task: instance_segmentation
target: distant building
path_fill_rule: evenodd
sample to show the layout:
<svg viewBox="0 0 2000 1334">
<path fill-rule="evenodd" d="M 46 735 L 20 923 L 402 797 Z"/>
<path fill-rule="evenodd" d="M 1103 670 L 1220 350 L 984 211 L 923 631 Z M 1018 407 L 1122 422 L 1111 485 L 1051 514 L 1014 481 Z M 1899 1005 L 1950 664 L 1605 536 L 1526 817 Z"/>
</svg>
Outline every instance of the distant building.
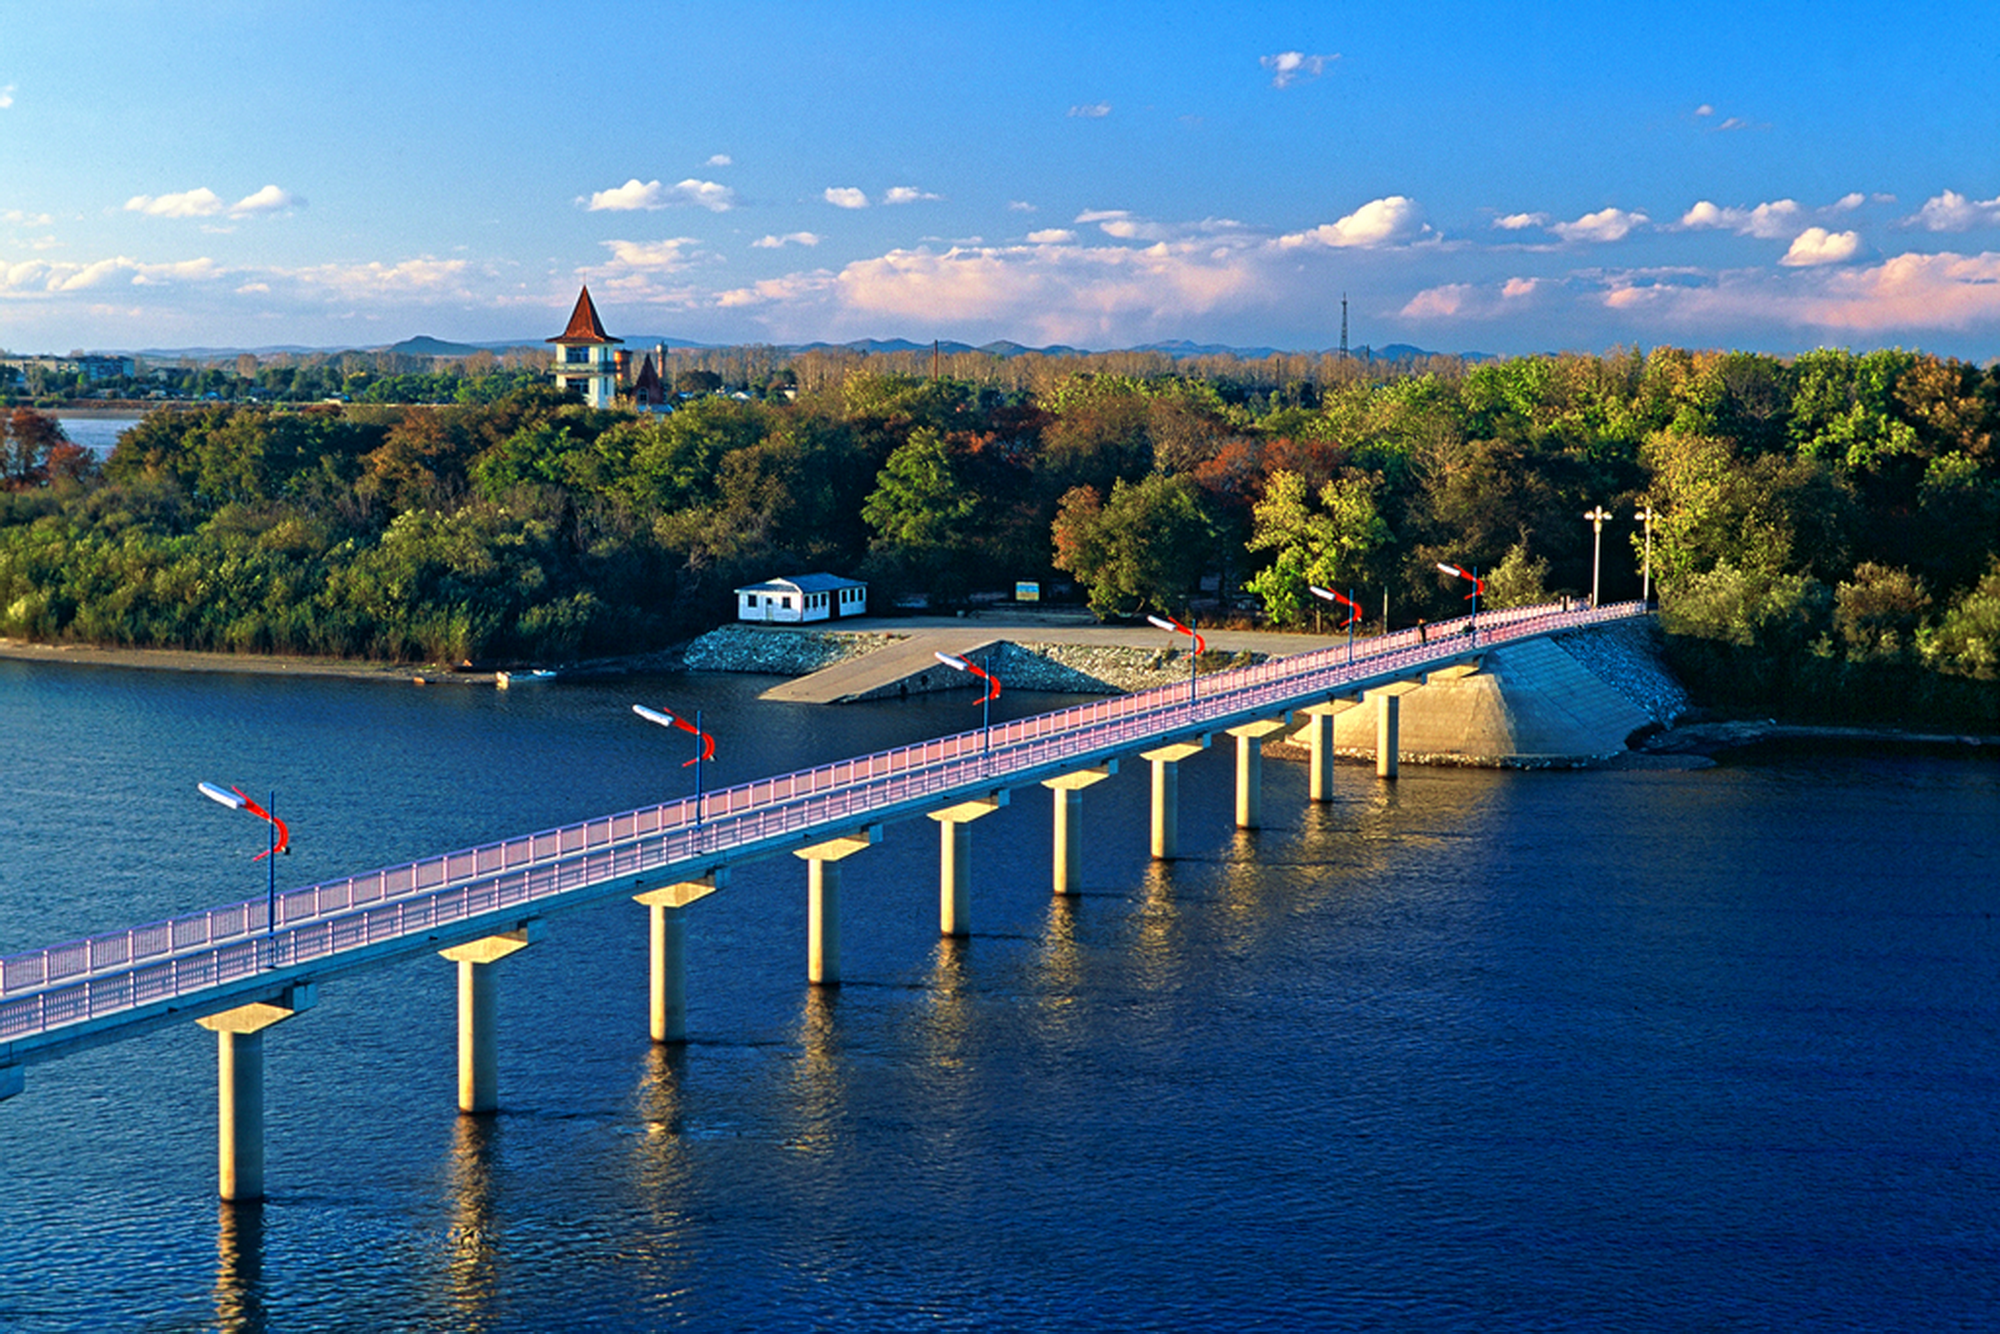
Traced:
<svg viewBox="0 0 2000 1334">
<path fill-rule="evenodd" d="M 623 341 L 609 336 L 604 330 L 586 286 L 582 289 L 564 333 L 545 341 L 556 345 L 556 358 L 553 370 L 557 386 L 562 389 L 576 384 L 581 390 L 584 404 L 596 408 L 611 408 L 615 400 L 619 378 L 614 348 Z"/>
<path fill-rule="evenodd" d="M 736 589 L 739 621 L 799 623 L 862 615 L 866 612 L 867 585 L 863 582 L 823 573 L 786 577 Z"/>
<path fill-rule="evenodd" d="M 659 411 L 667 409 L 669 393 L 656 370 L 652 356 L 648 354 L 643 357 L 637 376 L 633 380 L 630 395 L 633 406 L 643 411 Z"/>
</svg>

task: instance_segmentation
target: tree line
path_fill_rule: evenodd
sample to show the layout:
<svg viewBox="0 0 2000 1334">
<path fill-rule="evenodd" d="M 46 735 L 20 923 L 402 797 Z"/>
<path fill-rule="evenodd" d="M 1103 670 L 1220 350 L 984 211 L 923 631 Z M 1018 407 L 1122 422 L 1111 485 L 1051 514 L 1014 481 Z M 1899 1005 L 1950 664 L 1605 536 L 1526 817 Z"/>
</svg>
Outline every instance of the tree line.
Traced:
<svg viewBox="0 0 2000 1334">
<path fill-rule="evenodd" d="M 1382 369 L 1300 363 L 1300 376 L 1272 388 L 1179 365 L 1079 366 L 1026 383 L 881 370 L 879 360 L 792 362 L 786 395 L 692 398 L 667 415 L 591 410 L 524 376 L 484 402 L 288 406 L 219 404 L 153 413 L 94 468 L 17 410 L 7 421 L 6 492 L 0 499 L 0 633 L 23 637 L 421 660 L 560 659 L 657 647 L 728 618 L 733 587 L 781 573 L 826 569 L 870 579 L 878 608 L 917 594 L 945 606 L 1027 579 L 1068 583 L 1104 617 L 1155 611 L 1310 625 L 1313 583 L 1340 589 L 1397 625 L 1463 613 L 1463 587 L 1436 570 L 1440 561 L 1481 571 L 1493 606 L 1590 591 L 1595 550 L 1587 510 L 1607 508 L 1600 573 L 1606 598 L 1637 597 L 1648 507 L 1651 574 L 1681 667 L 1719 697 L 1773 702 L 1807 687 L 1831 711 L 1890 711 L 1921 693 L 1944 715 L 1983 714 L 2000 661 L 2000 370 L 1917 353 L 1820 351 L 1792 358 L 1661 349 Z"/>
</svg>

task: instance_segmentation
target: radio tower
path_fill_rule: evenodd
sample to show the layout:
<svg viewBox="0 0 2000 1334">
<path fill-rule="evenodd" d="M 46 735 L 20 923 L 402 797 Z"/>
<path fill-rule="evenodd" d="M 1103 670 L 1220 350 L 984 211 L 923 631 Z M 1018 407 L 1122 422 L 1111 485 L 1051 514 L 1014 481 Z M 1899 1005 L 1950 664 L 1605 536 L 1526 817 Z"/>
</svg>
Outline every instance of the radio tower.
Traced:
<svg viewBox="0 0 2000 1334">
<path fill-rule="evenodd" d="M 1340 343 L 1340 353 L 1344 361 L 1349 355 L 1347 297 L 1343 292 Z"/>
</svg>

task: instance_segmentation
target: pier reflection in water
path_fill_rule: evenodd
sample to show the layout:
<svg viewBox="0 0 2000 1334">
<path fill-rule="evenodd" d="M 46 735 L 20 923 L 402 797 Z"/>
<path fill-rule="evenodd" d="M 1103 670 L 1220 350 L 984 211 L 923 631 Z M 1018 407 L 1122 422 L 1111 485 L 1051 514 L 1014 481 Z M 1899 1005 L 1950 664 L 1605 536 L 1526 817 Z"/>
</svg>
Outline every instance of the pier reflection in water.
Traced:
<svg viewBox="0 0 2000 1334">
<path fill-rule="evenodd" d="M 506 966 L 500 1114 L 463 1121 L 452 1111 L 453 988 L 446 964 L 354 975 L 271 1041 L 271 1202 L 214 1216 L 213 1045 L 193 1026 L 42 1067 L 0 1112 L 0 1328 L 822 1329 L 1560 1327 L 1975 1328 L 2000 1304 L 1986 1241 L 2000 1230 L 2000 947 L 1994 770 L 1919 759 L 1775 757 L 1701 773 L 1518 774 L 1406 769 L 1394 789 L 1343 765 L 1330 806 L 1304 803 L 1301 765 L 1268 764 L 1261 832 L 1234 833 L 1227 752 L 1191 758 L 1182 776 L 1182 861 L 1148 868 L 1144 768 L 1090 789 L 1082 895 L 1050 897 L 1050 803 L 1023 799 L 975 827 L 971 940 L 938 941 L 936 837 L 923 821 L 849 863 L 847 985 L 824 994 L 801 981 L 802 868 L 756 865 L 689 917 L 690 1044 L 647 1043 L 645 912 L 626 903 L 568 917 Z M 0 839 L 14 839 L 0 863 L 0 930 L 22 946 L 216 899 L 215 877 L 248 865 L 220 832 L 186 824 L 186 781 L 231 753 L 318 813 L 294 826 L 300 877 L 537 827 L 658 796 L 668 774 L 648 747 L 620 748 L 630 683 L 509 693 L 117 675 L 40 671 L 0 679 Z M 743 682 L 663 682 L 661 697 L 695 698 L 747 776 L 944 730 L 962 709 L 770 709 Z"/>
</svg>

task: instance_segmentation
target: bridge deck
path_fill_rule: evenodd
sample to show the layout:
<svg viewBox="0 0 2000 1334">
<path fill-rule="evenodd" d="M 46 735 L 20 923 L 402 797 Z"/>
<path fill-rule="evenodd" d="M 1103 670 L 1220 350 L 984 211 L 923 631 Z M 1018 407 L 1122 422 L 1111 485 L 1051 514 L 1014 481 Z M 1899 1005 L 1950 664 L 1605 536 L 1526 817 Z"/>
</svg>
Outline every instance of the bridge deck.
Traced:
<svg viewBox="0 0 2000 1334">
<path fill-rule="evenodd" d="M 261 898 L 0 959 L 0 1066 L 49 1058 L 163 1023 L 211 1013 L 350 969 L 512 928 L 526 919 L 702 874 L 715 867 L 782 853 L 860 827 L 911 818 L 975 793 L 1027 785 L 1134 751 L 1419 676 L 1498 645 L 1645 614 L 1638 603 L 1598 609 L 1527 608 L 1483 615 L 1474 634 L 1464 620 L 1431 627 L 1425 642 L 1412 630 L 1358 645 L 1351 663 L 1342 648 L 1323 649 L 1201 678 L 1195 699 L 1184 684 L 1117 697 L 976 730 L 761 780 L 691 799 L 670 802 L 284 892 L 272 922 Z"/>
</svg>

